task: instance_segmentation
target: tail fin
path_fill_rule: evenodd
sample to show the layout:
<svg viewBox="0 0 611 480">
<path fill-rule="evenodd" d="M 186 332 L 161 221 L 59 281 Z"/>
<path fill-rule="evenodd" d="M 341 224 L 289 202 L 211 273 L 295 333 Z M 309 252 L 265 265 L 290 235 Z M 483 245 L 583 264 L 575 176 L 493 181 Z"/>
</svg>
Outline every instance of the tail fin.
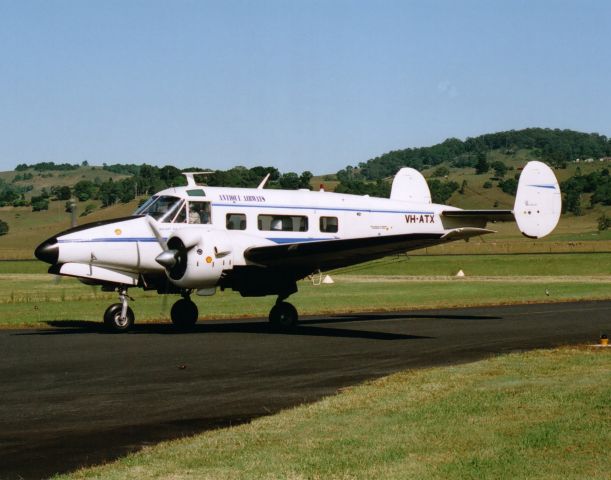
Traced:
<svg viewBox="0 0 611 480">
<path fill-rule="evenodd" d="M 431 204 L 431 194 L 427 182 L 421 173 L 412 168 L 404 167 L 399 170 L 395 176 L 392 185 L 390 199 L 408 202 Z"/>
<path fill-rule="evenodd" d="M 541 238 L 551 233 L 558 223 L 561 211 L 561 196 L 558 182 L 551 168 L 539 161 L 530 161 L 523 170 L 520 177 L 513 212 L 520 231 L 529 238 Z"/>
</svg>

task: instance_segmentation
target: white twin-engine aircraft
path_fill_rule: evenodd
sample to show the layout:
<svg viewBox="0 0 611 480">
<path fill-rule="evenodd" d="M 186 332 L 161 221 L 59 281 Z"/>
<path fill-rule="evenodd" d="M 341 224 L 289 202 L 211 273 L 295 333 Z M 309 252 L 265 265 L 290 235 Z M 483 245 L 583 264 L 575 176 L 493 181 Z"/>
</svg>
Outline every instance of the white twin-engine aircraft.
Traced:
<svg viewBox="0 0 611 480">
<path fill-rule="evenodd" d="M 127 331 L 134 323 L 134 313 L 128 305 L 128 287 L 138 287 L 164 294 L 179 294 L 183 296 L 171 308 L 171 322 L 180 327 L 192 326 L 197 320 L 199 311 L 189 295 L 213 295 L 217 287 L 233 289 L 245 297 L 277 295 L 278 299 L 269 314 L 270 324 L 286 330 L 298 322 L 298 312 L 285 299 L 297 291 L 296 281 L 317 272 L 352 265 L 395 254 L 495 232 L 486 228 L 488 222 L 515 221 L 525 237 L 539 238 L 549 234 L 556 226 L 561 210 L 561 198 L 558 183 L 551 169 L 543 163 L 532 160 L 522 171 L 513 210 L 465 210 L 432 203 L 429 188 L 423 176 L 412 168 L 402 168 L 394 178 L 390 199 L 315 191 L 263 190 L 266 178 L 257 189 L 211 187 L 197 184 L 194 177 L 198 173 L 185 173 L 188 185 L 164 190 L 154 195 L 130 217 L 87 224 L 59 233 L 39 245 L 35 252 L 36 258 L 51 264 L 49 273 L 75 277 L 89 285 L 101 285 L 105 291 L 118 291 L 120 302 L 109 306 L 104 315 L 104 324 L 113 331 Z"/>
</svg>

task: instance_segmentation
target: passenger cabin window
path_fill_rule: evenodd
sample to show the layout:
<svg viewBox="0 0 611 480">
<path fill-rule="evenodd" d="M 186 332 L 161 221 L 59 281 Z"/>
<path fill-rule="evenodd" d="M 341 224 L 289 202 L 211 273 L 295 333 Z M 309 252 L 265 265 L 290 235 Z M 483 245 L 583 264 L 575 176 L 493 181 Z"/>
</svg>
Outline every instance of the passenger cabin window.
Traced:
<svg viewBox="0 0 611 480">
<path fill-rule="evenodd" d="M 198 201 L 189 201 L 188 204 L 188 216 L 187 216 L 189 224 L 211 224 L 211 215 L 210 202 Z"/>
<path fill-rule="evenodd" d="M 246 214 L 230 213 L 226 215 L 226 228 L 229 230 L 246 230 Z"/>
<path fill-rule="evenodd" d="M 320 231 L 330 233 L 338 233 L 338 217 L 320 217 Z"/>
<path fill-rule="evenodd" d="M 273 215 L 258 215 L 258 229 L 264 231 L 297 231 L 304 232 L 308 230 L 308 218 L 305 216 L 295 216 Z"/>
</svg>

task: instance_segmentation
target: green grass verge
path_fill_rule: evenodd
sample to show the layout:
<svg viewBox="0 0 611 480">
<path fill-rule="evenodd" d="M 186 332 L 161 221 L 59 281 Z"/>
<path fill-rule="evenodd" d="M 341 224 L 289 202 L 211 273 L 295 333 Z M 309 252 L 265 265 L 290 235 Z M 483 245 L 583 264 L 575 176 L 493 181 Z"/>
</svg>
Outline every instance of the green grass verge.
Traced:
<svg viewBox="0 0 611 480">
<path fill-rule="evenodd" d="M 339 478 L 431 479 L 522 478 L 556 479 L 609 478 L 608 448 L 611 442 L 608 417 L 611 406 L 611 350 L 565 348 L 555 350 L 513 354 L 464 365 L 404 372 L 358 386 L 313 404 L 299 407 L 237 427 L 209 432 L 190 438 L 159 444 L 105 466 L 85 470 L 56 478 L 67 479 L 150 479 L 154 478 L 195 479 L 288 478 L 292 479 Z"/>
<path fill-rule="evenodd" d="M 335 284 L 315 286 L 308 282 L 299 282 L 299 292 L 290 298 L 301 314 L 337 313 L 360 311 L 386 311 L 421 308 L 428 308 L 594 299 L 606 299 L 611 297 L 611 281 L 567 281 L 545 280 L 525 281 L 513 278 L 500 281 L 479 281 L 454 279 L 437 281 L 429 280 L 399 280 L 369 279 L 363 280 L 337 275 Z M 102 314 L 108 305 L 117 301 L 117 295 L 110 293 L 103 293 L 97 288 L 85 286 L 72 279 L 64 279 L 58 284 L 54 283 L 51 276 L 38 274 L 0 275 L 0 326 L 10 327 L 27 326 L 45 326 L 48 321 L 101 321 Z M 266 316 L 276 298 L 270 297 L 244 299 L 234 292 L 226 291 L 211 297 L 192 297 L 199 306 L 200 318 L 232 318 L 248 316 Z M 168 321 L 169 308 L 178 296 L 163 296 L 134 289 L 129 292 L 137 299 L 131 305 L 135 312 L 137 322 Z"/>
<path fill-rule="evenodd" d="M 368 275 L 405 275 L 428 276 L 451 276 L 456 274 L 459 270 L 463 270 L 467 276 L 594 276 L 611 275 L 611 253 L 591 253 L 575 254 L 527 254 L 505 255 L 449 255 L 409 256 L 389 257 L 373 262 L 339 269 L 337 273 L 350 273 Z"/>
</svg>

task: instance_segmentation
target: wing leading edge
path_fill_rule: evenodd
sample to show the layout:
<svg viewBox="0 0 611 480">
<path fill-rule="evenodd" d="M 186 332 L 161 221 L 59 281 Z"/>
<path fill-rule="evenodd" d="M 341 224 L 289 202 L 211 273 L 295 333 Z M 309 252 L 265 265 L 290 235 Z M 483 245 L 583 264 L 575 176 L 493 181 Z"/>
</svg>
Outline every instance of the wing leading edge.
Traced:
<svg viewBox="0 0 611 480">
<path fill-rule="evenodd" d="M 493 232 L 491 229 L 469 228 L 456 228 L 445 234 L 436 234 L 420 233 L 319 241 L 248 248 L 243 255 L 247 260 L 257 265 L 276 268 L 307 270 L 311 271 L 335 269 L 381 258 L 390 255 L 432 246 L 451 241 L 468 238 Z"/>
</svg>

